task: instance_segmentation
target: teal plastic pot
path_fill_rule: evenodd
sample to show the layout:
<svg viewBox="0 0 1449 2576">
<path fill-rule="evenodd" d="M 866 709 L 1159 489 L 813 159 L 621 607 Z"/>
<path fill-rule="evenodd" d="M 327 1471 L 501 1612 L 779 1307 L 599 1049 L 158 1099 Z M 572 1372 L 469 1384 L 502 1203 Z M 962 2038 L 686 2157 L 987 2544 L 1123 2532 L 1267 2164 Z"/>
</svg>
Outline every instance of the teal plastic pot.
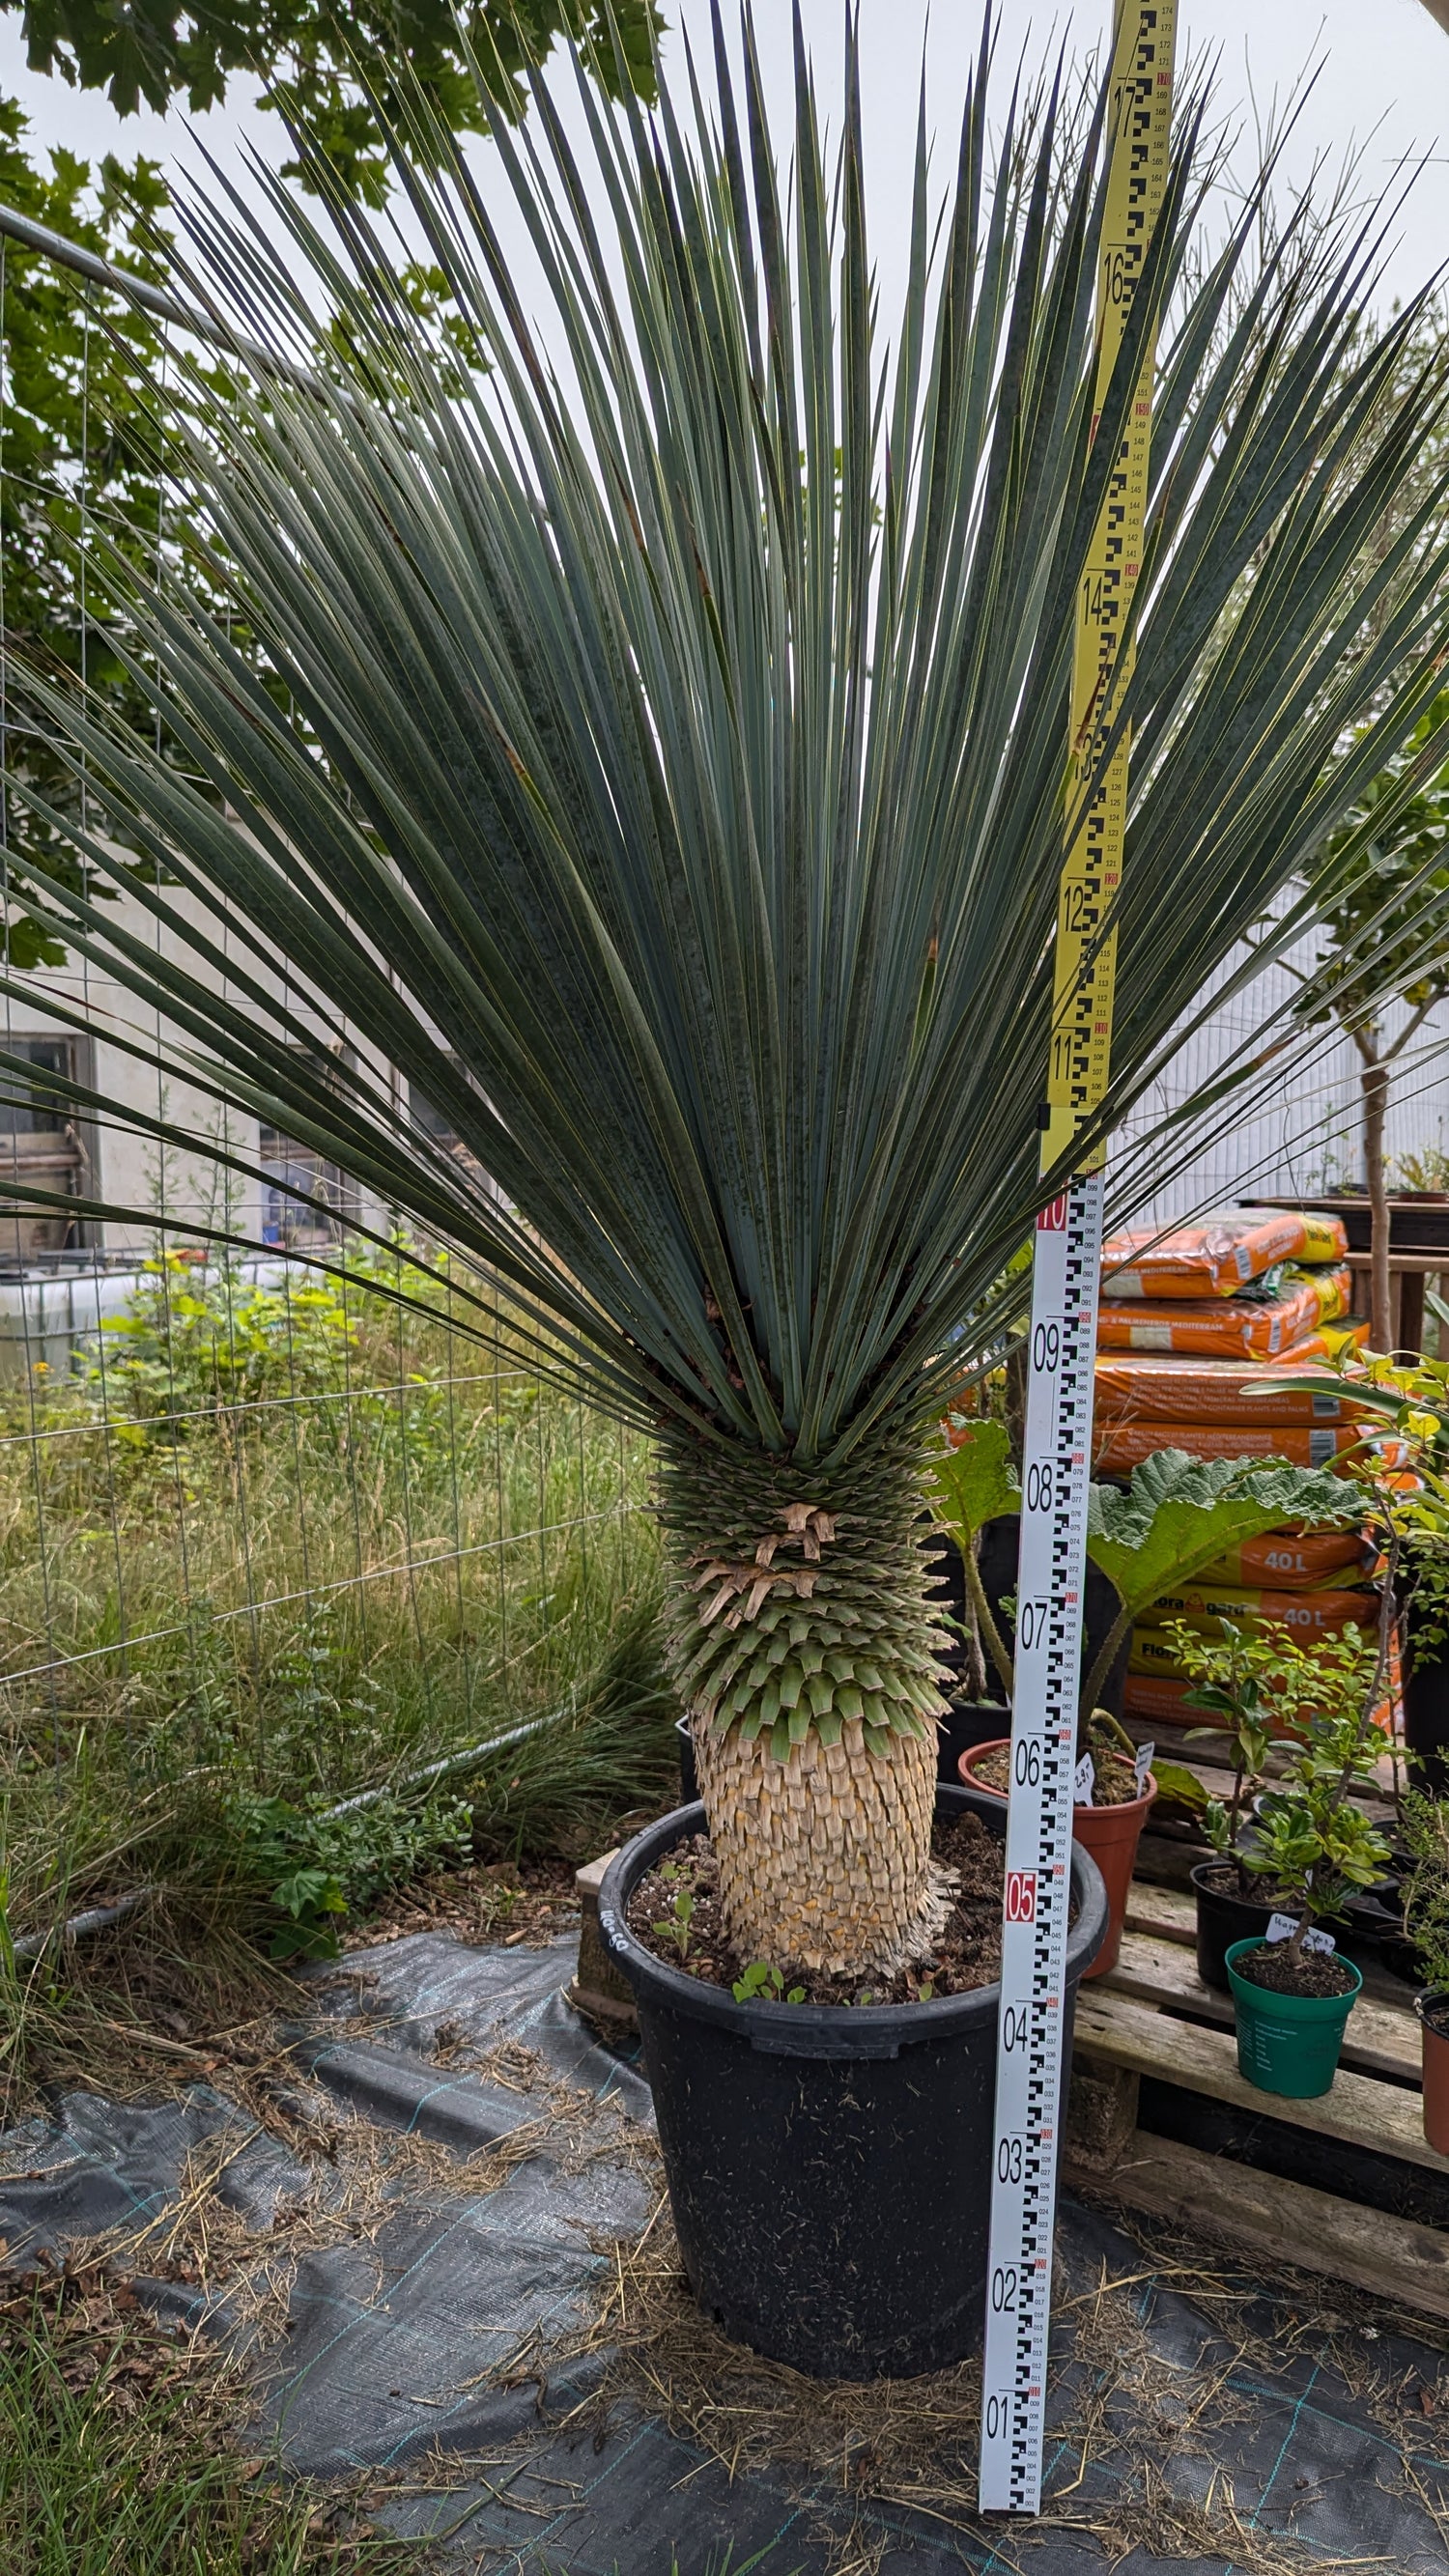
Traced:
<svg viewBox="0 0 1449 2576">
<path fill-rule="evenodd" d="M 1348 2017 L 1363 1984 L 1359 1970 L 1344 1959 L 1354 1981 L 1350 1991 L 1335 1997 L 1302 1997 L 1272 1992 L 1238 1975 L 1234 1961 L 1261 1945 L 1261 1935 L 1233 1942 L 1226 1952 L 1226 1963 L 1235 2010 L 1239 2071 L 1247 2082 L 1269 2093 L 1295 2099 L 1317 2097 L 1330 2090 L 1337 2067 Z"/>
</svg>

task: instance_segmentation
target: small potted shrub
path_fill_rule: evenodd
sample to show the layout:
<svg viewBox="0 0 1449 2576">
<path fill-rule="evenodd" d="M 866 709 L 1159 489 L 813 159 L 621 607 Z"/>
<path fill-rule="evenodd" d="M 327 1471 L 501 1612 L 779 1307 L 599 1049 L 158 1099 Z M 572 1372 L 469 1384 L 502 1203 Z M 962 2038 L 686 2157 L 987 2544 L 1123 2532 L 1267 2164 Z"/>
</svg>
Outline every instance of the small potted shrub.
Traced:
<svg viewBox="0 0 1449 2576">
<path fill-rule="evenodd" d="M 1250 1633 L 1224 1617 L 1221 1638 L 1208 1639 L 1176 1621 L 1168 1629 L 1173 1648 L 1195 1686 L 1186 1704 L 1212 1720 L 1191 1735 L 1226 1734 L 1233 1775 L 1231 1798 L 1207 1801 L 1200 1820 L 1213 1857 L 1196 1865 L 1190 1874 L 1196 1902 L 1196 1951 L 1198 1970 L 1204 1982 L 1226 1995 L 1232 1992 L 1225 1959 L 1233 1943 L 1264 1936 L 1277 1904 L 1249 1865 L 1241 1844 L 1254 1825 L 1250 1802 L 1265 1783 L 1268 1752 L 1293 1750 L 1292 1740 L 1275 1738 L 1276 1702 L 1269 1689 L 1281 1667 L 1281 1631 Z"/>
<path fill-rule="evenodd" d="M 1253 1830 L 1236 1844 L 1238 1862 L 1273 1900 L 1275 1912 L 1265 1931 L 1230 1943 L 1225 1961 L 1236 2014 L 1239 2068 L 1247 2081 L 1268 2092 L 1306 2099 L 1330 2089 L 1348 2016 L 1363 1981 L 1357 1968 L 1337 1954 L 1323 1924 L 1340 1916 L 1350 1895 L 1375 1883 L 1389 1855 L 1387 1840 L 1348 1792 L 1374 1783 L 1376 1753 L 1372 1714 L 1381 1686 L 1381 1652 L 1352 1628 L 1305 1651 L 1288 1640 L 1279 1645 L 1273 1685 L 1278 1707 L 1301 1731 L 1284 1778 L 1256 1800 Z"/>
<path fill-rule="evenodd" d="M 1206 1805 L 1199 1782 L 1184 1766 L 1154 1763 L 1152 1745 L 1140 1749 L 1101 1702 L 1102 1690 L 1136 1620 L 1167 1591 L 1180 1588 L 1231 1547 L 1292 1519 L 1329 1524 L 1355 1516 L 1360 1507 L 1336 1477 L 1273 1462 L 1204 1461 L 1167 1449 L 1140 1465 L 1126 1490 L 1094 1485 L 1089 1504 L 1088 1561 L 1112 1582 L 1120 1607 L 1097 1647 L 1081 1686 L 1078 1746 L 1079 1791 L 1072 1830 L 1104 1874 L 1109 1904 L 1109 1935 L 1089 1975 L 1104 1976 L 1116 1964 L 1141 1832 L 1155 1797 L 1168 1794 L 1195 1813 Z M 1007 1463 L 1005 1426 L 984 1422 L 935 1469 L 932 1493 L 938 1516 L 962 1547 L 981 1633 L 1009 1696 L 1013 1688 L 1012 1662 L 974 1567 L 971 1545 L 986 1520 L 1019 1508 L 1019 1493 Z M 968 1785 L 1006 1796 L 1009 1744 L 1004 1730 L 970 1746 L 960 1757 L 960 1775 Z"/>
<path fill-rule="evenodd" d="M 1426 1987 L 1415 2001 L 1422 2032 L 1423 2072 L 1423 2123 L 1426 2140 L 1442 2154 L 1449 2155 L 1449 1806 L 1420 1790 L 1406 1790 L 1400 1802 L 1400 1835 L 1413 1864 L 1404 1888 L 1405 1930 Z"/>
</svg>

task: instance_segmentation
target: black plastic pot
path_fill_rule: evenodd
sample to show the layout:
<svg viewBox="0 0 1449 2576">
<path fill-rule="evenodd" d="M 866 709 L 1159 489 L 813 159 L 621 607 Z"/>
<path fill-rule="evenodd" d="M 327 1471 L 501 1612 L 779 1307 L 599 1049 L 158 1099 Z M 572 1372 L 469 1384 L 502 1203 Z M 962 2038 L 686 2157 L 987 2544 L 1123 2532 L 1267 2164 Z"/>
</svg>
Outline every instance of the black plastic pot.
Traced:
<svg viewBox="0 0 1449 2576">
<path fill-rule="evenodd" d="M 923 2373 L 955 2362 L 978 2346 L 983 2333 L 999 1986 L 925 2003 L 851 2008 L 745 2003 L 651 1955 L 627 1929 L 626 1905 L 637 1880 L 677 1841 L 703 1827 L 698 1805 L 662 1819 L 635 1837 L 612 1862 L 600 1890 L 599 1926 L 608 1954 L 634 1991 L 680 2249 L 698 2303 L 734 2339 L 814 2377 L 859 2379 Z M 1106 1899 L 1097 1867 L 1074 1846 L 1072 1883 L 1078 1914 L 1069 1936 L 1064 2037 L 1069 2052 L 1076 1987 L 1106 1933 Z M 1005 1809 L 958 1786 L 938 1790 L 938 1815 L 971 1809 L 1001 1834 Z"/>
<path fill-rule="evenodd" d="M 1005 1706 L 993 1701 L 952 1700 L 946 1717 L 939 1722 L 938 1745 L 938 1779 L 943 1785 L 960 1786 L 959 1756 L 979 1743 L 997 1740 L 1011 1731 L 1011 1714 Z"/>
<path fill-rule="evenodd" d="M 1435 1798 L 1449 1797 L 1449 1658 L 1441 1646 L 1416 1652 L 1415 1611 L 1411 1601 L 1405 1621 L 1403 1701 L 1405 1746 L 1413 1761 L 1410 1776 L 1412 1784 Z"/>
<path fill-rule="evenodd" d="M 1198 1972 L 1203 1981 L 1224 1995 L 1232 1992 L 1226 1966 L 1226 1951 L 1234 1941 L 1264 1937 L 1271 1915 L 1279 1909 L 1270 1902 L 1245 1899 L 1207 1884 L 1208 1873 L 1223 1865 L 1215 1858 L 1191 1869 L 1197 1909 L 1196 1952 Z"/>
</svg>

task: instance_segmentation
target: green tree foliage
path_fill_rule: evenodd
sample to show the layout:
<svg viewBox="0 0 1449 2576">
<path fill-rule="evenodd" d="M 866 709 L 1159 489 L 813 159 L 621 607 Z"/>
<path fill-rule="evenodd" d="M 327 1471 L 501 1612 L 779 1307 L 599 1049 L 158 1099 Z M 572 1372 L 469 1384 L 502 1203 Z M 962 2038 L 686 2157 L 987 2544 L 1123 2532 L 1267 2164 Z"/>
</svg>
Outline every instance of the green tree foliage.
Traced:
<svg viewBox="0 0 1449 2576">
<path fill-rule="evenodd" d="M 155 433 L 142 388 L 146 371 L 161 359 L 161 329 L 145 312 L 120 296 L 82 297 L 76 280 L 53 262 L 10 239 L 0 242 L 0 356 L 4 369 L 4 403 L 0 418 L 0 617 L 9 651 L 88 684 L 108 711 L 125 721 L 153 726 L 146 696 L 128 676 L 112 636 L 95 617 L 77 565 L 77 541 L 99 521 L 112 529 L 133 565 L 153 563 L 161 537 Z M 16 101 L 0 98 L 0 200 L 133 275 L 154 281 L 165 249 L 157 229 L 167 198 L 158 164 L 140 158 L 128 167 L 109 156 L 97 168 L 61 147 L 50 153 L 46 170 L 27 143 L 28 121 Z M 22 767 L 62 815 L 80 815 L 84 790 L 40 723 L 19 727 L 13 701 L 7 708 L 4 768 Z M 6 798 L 12 896 L 18 860 L 29 861 L 79 887 L 77 863 L 52 824 L 25 812 L 13 796 Z M 25 909 L 11 904 L 5 949 L 17 967 L 59 962 L 66 951 Z"/>
<path fill-rule="evenodd" d="M 617 92 L 622 78 L 642 96 L 654 96 L 653 44 L 663 21 L 651 0 L 514 0 L 475 0 L 458 12 L 445 0 L 344 0 L 208 0 L 208 5 L 117 7 L 114 0 L 0 0 L 21 13 L 30 67 L 87 89 L 102 89 L 123 116 L 145 105 L 160 112 L 179 96 L 196 112 L 220 102 L 233 75 L 252 73 L 277 86 L 351 191 L 376 204 L 387 191 L 389 164 L 383 126 L 399 124 L 412 95 L 398 86 L 403 64 L 449 132 L 482 131 L 497 111 L 516 118 L 526 105 L 524 74 L 562 38 L 584 43 L 606 88 Z"/>
</svg>

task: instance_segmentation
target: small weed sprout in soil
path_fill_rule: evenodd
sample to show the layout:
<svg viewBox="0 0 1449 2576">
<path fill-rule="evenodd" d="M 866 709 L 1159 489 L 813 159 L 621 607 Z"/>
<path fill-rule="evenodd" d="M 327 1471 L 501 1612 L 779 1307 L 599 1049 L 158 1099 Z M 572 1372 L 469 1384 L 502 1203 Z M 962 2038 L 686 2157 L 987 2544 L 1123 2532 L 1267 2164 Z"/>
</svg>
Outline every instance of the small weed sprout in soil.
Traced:
<svg viewBox="0 0 1449 2576">
<path fill-rule="evenodd" d="M 934 1862 L 956 1886 L 951 1913 L 929 1957 L 869 1987 L 825 1971 L 799 1971 L 796 1963 L 741 1959 L 729 1940 L 719 1899 L 717 1863 L 706 1835 L 690 1836 L 674 1846 L 666 1861 L 642 1877 L 629 1900 L 628 1923 L 635 1937 L 655 1955 L 709 1983 L 727 1987 L 738 2000 L 857 2006 L 922 2001 L 972 1990 L 999 1979 L 1003 1848 L 977 1815 L 968 1813 L 937 1822 L 932 1845 Z M 692 1901 L 682 1924 L 677 1910 L 681 1893 Z"/>
<path fill-rule="evenodd" d="M 1340 1915 L 1347 1897 L 1372 1885 L 1390 1856 L 1385 1837 L 1348 1793 L 1375 1785 L 1377 1742 L 1372 1716 L 1383 1682 L 1381 1643 L 1351 1624 L 1339 1636 L 1318 1639 L 1310 1650 L 1297 1644 L 1288 1632 L 1269 1629 L 1259 1638 L 1190 1649 L 1181 1626 L 1174 1632 L 1180 1651 L 1192 1651 L 1200 1670 L 1218 1656 L 1220 1673 L 1236 1672 L 1235 1691 L 1246 1702 L 1245 1680 L 1257 1685 L 1255 1728 L 1276 1723 L 1294 1729 L 1286 1775 L 1258 1798 L 1253 1827 L 1235 1846 L 1236 1867 L 1260 1885 L 1266 1898 L 1297 1917 L 1295 1931 L 1276 1957 L 1265 1947 L 1240 1962 L 1239 1972 L 1255 1982 L 1326 1993 L 1344 1991 L 1346 1973 L 1341 1964 L 1305 1953 L 1305 1936 L 1317 1924 Z M 1229 1855 L 1222 1821 L 1214 1822 L 1214 1847 Z"/>
</svg>

